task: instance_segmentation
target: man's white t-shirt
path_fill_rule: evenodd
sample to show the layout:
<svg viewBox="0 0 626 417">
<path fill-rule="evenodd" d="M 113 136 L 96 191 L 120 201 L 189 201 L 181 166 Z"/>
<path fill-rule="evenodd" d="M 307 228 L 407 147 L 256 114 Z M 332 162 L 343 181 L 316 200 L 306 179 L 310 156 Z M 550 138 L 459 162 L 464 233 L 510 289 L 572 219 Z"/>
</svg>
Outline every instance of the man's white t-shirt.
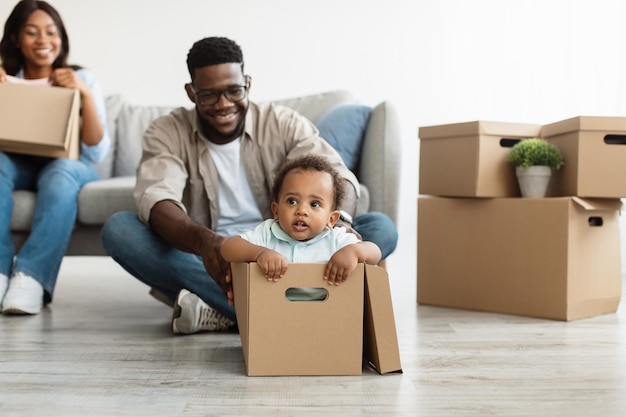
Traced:
<svg viewBox="0 0 626 417">
<path fill-rule="evenodd" d="M 239 138 L 227 144 L 219 145 L 206 141 L 219 178 L 218 191 L 220 216 L 217 223 L 217 234 L 230 237 L 252 229 L 264 220 L 256 202 L 247 180 L 245 171 L 240 156 L 240 149 L 241 139 Z"/>
</svg>

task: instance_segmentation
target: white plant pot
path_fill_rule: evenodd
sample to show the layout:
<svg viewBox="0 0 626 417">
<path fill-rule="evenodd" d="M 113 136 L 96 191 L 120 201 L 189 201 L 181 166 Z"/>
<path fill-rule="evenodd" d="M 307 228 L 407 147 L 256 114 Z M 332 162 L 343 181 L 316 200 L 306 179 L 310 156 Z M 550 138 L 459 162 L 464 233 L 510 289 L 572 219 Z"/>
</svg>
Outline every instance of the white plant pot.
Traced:
<svg viewBox="0 0 626 417">
<path fill-rule="evenodd" d="M 516 173 L 522 197 L 529 198 L 541 198 L 545 197 L 552 172 L 551 168 L 548 166 L 532 166 L 528 168 L 520 167 L 516 167 Z"/>
</svg>

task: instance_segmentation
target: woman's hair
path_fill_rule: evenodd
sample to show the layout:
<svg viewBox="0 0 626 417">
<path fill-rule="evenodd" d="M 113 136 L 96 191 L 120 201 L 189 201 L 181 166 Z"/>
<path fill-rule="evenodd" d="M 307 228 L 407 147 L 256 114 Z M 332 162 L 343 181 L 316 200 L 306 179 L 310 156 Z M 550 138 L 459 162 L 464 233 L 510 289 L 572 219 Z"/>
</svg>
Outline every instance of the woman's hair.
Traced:
<svg viewBox="0 0 626 417">
<path fill-rule="evenodd" d="M 54 7 L 44 1 L 34 0 L 21 0 L 15 7 L 9 16 L 5 24 L 3 36 L 0 42 L 0 58 L 2 61 L 2 65 L 8 75 L 15 75 L 20 69 L 24 68 L 24 58 L 19 47 L 20 37 L 20 33 L 24 25 L 32 13 L 37 10 L 42 10 L 50 16 L 55 24 L 59 33 L 61 40 L 61 50 L 57 58 L 52 65 L 54 69 L 63 67 L 67 67 L 67 61 L 70 49 L 69 40 L 66 30 L 60 15 Z"/>
<path fill-rule="evenodd" d="M 234 63 L 241 64 L 242 74 L 244 69 L 244 64 L 242 51 L 238 44 L 228 38 L 222 37 L 207 37 L 194 43 L 187 56 L 187 65 L 192 81 L 195 77 L 195 70 L 203 67 L 228 63 Z"/>
<path fill-rule="evenodd" d="M 277 203 L 286 175 L 290 172 L 296 169 L 312 171 L 326 172 L 331 175 L 333 182 L 333 205 L 332 209 L 337 209 L 343 201 L 345 193 L 342 180 L 339 174 L 332 166 L 327 159 L 321 156 L 312 154 L 309 154 L 296 159 L 286 161 L 279 169 L 275 178 L 272 190 L 272 200 Z"/>
</svg>

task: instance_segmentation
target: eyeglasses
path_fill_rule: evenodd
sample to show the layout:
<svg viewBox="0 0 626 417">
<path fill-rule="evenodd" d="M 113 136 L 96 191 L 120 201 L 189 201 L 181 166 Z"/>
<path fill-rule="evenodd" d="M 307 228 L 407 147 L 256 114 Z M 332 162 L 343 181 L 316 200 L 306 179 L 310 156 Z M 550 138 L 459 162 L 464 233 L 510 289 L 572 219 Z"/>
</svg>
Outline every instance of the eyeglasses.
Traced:
<svg viewBox="0 0 626 417">
<path fill-rule="evenodd" d="M 247 94 L 247 86 L 243 85 L 235 85 L 223 90 L 216 90 L 196 91 L 192 84 L 190 83 L 191 88 L 193 91 L 196 98 L 196 103 L 202 106 L 211 106 L 217 104 L 223 94 L 229 102 L 237 102 L 246 98 Z"/>
</svg>

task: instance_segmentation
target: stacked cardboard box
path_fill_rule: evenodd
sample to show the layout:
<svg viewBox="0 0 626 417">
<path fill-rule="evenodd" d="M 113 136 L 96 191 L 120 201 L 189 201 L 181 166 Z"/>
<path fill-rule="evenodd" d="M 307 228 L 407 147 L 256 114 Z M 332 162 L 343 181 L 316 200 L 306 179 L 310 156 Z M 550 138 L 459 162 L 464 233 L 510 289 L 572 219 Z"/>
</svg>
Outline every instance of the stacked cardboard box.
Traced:
<svg viewBox="0 0 626 417">
<path fill-rule="evenodd" d="M 626 176 L 626 135 L 626 118 L 579 117 L 545 126 L 478 121 L 420 128 L 420 168 L 418 209 L 417 302 L 424 304 L 562 320 L 569 320 L 615 312 L 621 298 L 621 275 L 619 223 L 620 197 L 626 197 L 626 181 L 615 181 Z M 564 154 L 565 166 L 553 176 L 549 198 L 537 199 L 521 198 L 513 167 L 506 162 L 511 146 L 527 137 L 543 137 L 558 146 Z"/>
</svg>

